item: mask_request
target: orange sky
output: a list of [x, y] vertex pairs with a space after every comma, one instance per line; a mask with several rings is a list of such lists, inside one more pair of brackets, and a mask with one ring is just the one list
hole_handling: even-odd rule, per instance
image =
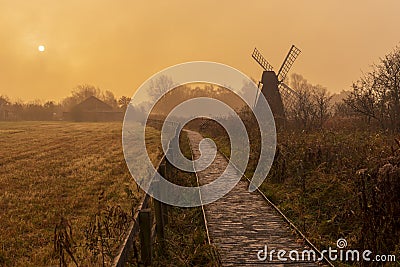
[[[313, 0], [295, 1], [247, 1], [207, 0], [197, 1], [71, 0], [65, 1], [43, 0], [0, 0], [0, 95], [7, 95], [14, 100], [19, 98], [23, 100], [46, 99], [59, 100], [68, 95], [74, 86], [84, 83], [94, 84], [104, 90], [112, 90], [117, 96], [132, 95], [135, 89], [151, 75], [170, 65], [195, 60], [208, 60], [228, 64], [257, 79], [261, 76], [261, 69], [250, 56], [255, 45], [277, 70], [293, 42], [303, 51], [291, 72], [300, 73], [312, 83], [324, 85], [334, 92], [349, 88], [352, 82], [359, 78], [361, 71], [368, 71], [371, 64], [390, 51], [400, 42], [399, 18], [400, 0], [330, 1]], [[36, 47], [41, 44], [46, 45], [46, 52], [40, 53]]]

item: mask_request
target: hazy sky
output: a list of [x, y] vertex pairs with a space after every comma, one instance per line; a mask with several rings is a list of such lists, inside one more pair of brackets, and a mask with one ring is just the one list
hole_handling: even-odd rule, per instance
[[[71, 0], [65, 1], [43, 0], [0, 0], [0, 93], [15, 99], [19, 98], [23, 100], [44, 99], [59, 100], [68, 95], [76, 85], [86, 83], [95, 85], [104, 90], [112, 90], [117, 96], [132, 95], [137, 87], [153, 74], [171, 65], [194, 60], [208, 60], [228, 64], [257, 79], [261, 76], [261, 69], [250, 56], [255, 45], [273, 66], [278, 70], [291, 44], [296, 44], [302, 51], [291, 72], [300, 73], [312, 83], [324, 85], [334, 92], [349, 88], [352, 82], [358, 79], [362, 71], [368, 71], [371, 64], [392, 50], [400, 41], [400, 0], [324, 1], [319, 0], [289, 1], [225, 1], [207, 0], [197, 1]], [[38, 45], [46, 45], [46, 51], [38, 52]]]

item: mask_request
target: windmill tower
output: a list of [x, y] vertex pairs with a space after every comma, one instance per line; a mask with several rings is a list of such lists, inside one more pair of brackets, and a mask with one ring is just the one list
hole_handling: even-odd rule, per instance
[[[281, 122], [286, 120], [286, 116], [285, 114], [291, 107], [298, 96], [296, 92], [283, 82], [285, 79], [288, 73], [301, 51], [296, 47], [293, 44], [277, 74], [274, 72], [272, 65], [268, 63], [258, 50], [255, 48], [252, 54], [252, 56], [260, 66], [264, 69], [261, 80], [258, 85], [259, 89], [261, 84], [262, 86], [261, 91], [268, 102], [275, 118], [276, 122]], [[255, 105], [257, 105], [258, 94], [255, 101]]]

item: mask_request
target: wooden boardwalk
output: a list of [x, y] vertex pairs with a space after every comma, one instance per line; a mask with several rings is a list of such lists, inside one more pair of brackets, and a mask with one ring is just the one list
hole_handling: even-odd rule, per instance
[[[319, 264], [307, 261], [290, 261], [288, 253], [292, 250], [297, 250], [300, 254], [304, 250], [309, 250], [310, 248], [304, 244], [303, 240], [290, 229], [288, 225], [275, 209], [269, 206], [265, 200], [257, 191], [250, 193], [248, 190], [248, 182], [241, 180], [229, 193], [222, 198], [210, 204], [204, 206], [209, 234], [212, 243], [217, 246], [223, 266], [320, 266]], [[197, 173], [200, 185], [209, 183], [218, 178], [228, 165], [227, 161], [222, 154], [217, 153], [215, 160], [207, 169]], [[268, 247], [268, 251], [281, 249], [287, 251], [285, 257], [288, 261], [279, 261], [276, 252], [272, 260], [260, 261], [257, 256], [258, 251], [263, 249], [266, 244]], [[203, 137], [199, 133], [191, 131], [187, 131], [195, 159], [200, 158], [200, 152], [197, 146]], [[233, 168], [227, 170], [233, 173], [237, 171]], [[203, 153], [207, 154], [207, 146]]]

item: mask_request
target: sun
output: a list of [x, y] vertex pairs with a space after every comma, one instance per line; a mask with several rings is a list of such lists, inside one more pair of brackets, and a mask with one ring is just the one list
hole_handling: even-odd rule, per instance
[[46, 48], [45, 47], [44, 45], [39, 45], [38, 48], [39, 53], [40, 52], [44, 52]]

